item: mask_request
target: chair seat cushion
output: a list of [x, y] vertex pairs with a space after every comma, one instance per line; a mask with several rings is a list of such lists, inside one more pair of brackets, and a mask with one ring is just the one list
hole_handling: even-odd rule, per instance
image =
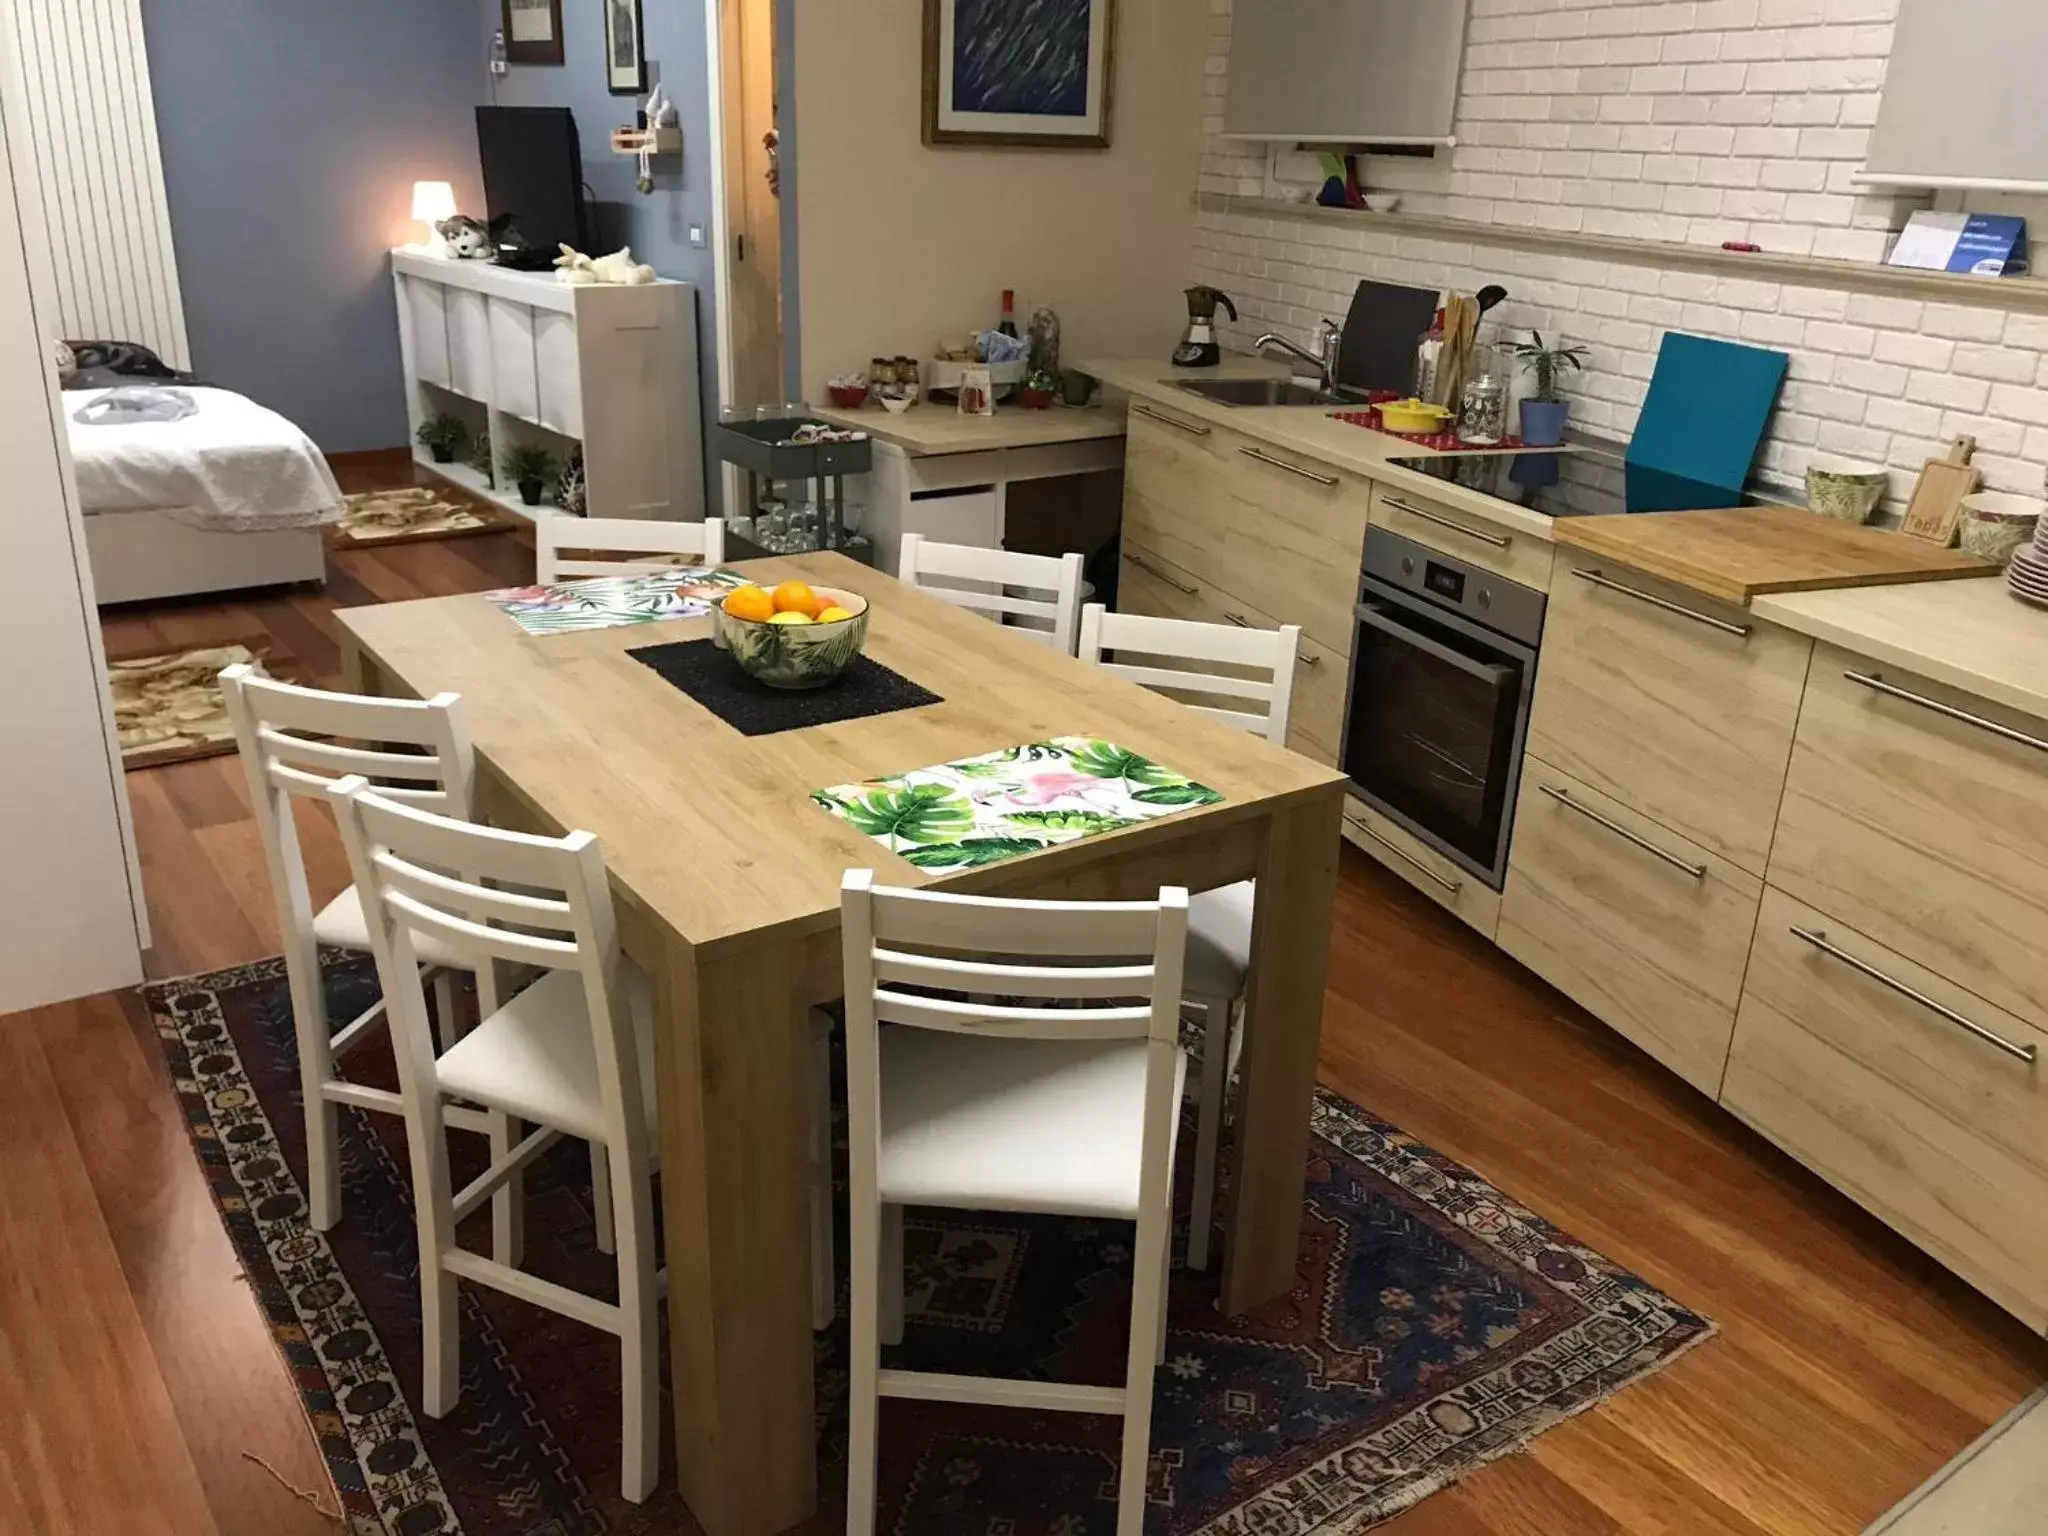
[[[881, 1031], [881, 1139], [879, 1181], [882, 1202], [988, 1210], [1013, 1210], [1131, 1219], [1138, 1215], [1147, 1041], [1076, 1042], [996, 1039], [899, 1026]], [[1186, 1057], [1176, 1050], [1174, 1101], [1177, 1107], [1185, 1077]]]
[[[552, 971], [504, 1005], [438, 1058], [437, 1071], [443, 1093], [479, 1103], [587, 1140], [606, 1141], [595, 1051], [580, 974]], [[631, 1020], [647, 1126], [652, 1130], [658, 1125], [651, 1033], [651, 987], [645, 972], [629, 963], [621, 965], [621, 987]]]
[[1249, 970], [1256, 882], [1248, 881], [1197, 894], [1190, 901], [1183, 992], [1190, 997], [1234, 999], [1243, 994]]
[[[372, 951], [368, 926], [356, 888], [350, 885], [315, 915], [312, 926], [315, 937], [322, 944], [367, 953]], [[475, 959], [455, 949], [437, 936], [415, 931], [413, 941], [418, 960], [425, 964], [460, 970], [474, 969]]]

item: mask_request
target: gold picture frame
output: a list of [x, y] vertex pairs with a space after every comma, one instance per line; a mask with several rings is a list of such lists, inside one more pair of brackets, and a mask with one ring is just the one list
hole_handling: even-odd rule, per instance
[[[1115, 66], [1116, 0], [1040, 0], [1028, 5], [1012, 0], [925, 0], [923, 43], [923, 141], [926, 145], [1105, 150], [1111, 143]], [[1035, 66], [1028, 77], [1003, 74], [1003, 66], [1025, 41]]]

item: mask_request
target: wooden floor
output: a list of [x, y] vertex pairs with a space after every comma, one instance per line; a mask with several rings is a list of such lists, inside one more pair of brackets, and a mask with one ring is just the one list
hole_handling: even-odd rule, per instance
[[[1382, 1529], [1403, 1536], [1835, 1536], [1860, 1532], [2048, 1377], [2048, 1346], [1362, 856], [1346, 849], [1324, 1027], [1323, 1073], [1330, 1086], [1478, 1169], [1538, 1212], [1718, 1321], [1720, 1338]], [[186, 1141], [153, 1039], [133, 1003], [103, 998], [0, 1020], [0, 1534], [330, 1536], [334, 1528], [244, 1456], [262, 1456], [290, 1481], [329, 1495], [294, 1393], [245, 1287]], [[277, 951], [266, 880], [237, 760], [222, 758], [129, 774], [155, 941], [154, 976], [221, 968]], [[336, 658], [326, 616], [334, 607], [477, 589], [531, 579], [530, 546], [499, 535], [331, 555], [327, 591], [109, 617], [109, 642], [184, 641], [268, 629], [315, 677], [332, 681]], [[305, 823], [316, 896], [343, 884], [342, 859], [331, 833]]]

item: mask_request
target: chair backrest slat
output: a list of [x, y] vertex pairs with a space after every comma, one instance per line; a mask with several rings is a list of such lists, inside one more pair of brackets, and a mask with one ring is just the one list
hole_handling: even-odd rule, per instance
[[1151, 952], [1156, 937], [1158, 904], [1008, 901], [877, 885], [872, 894], [873, 930], [876, 942], [893, 948], [903, 945], [948, 949], [967, 954], [1119, 958]]
[[564, 933], [573, 931], [573, 911], [566, 900], [529, 894], [521, 891], [483, 886], [472, 881], [415, 864], [387, 851], [378, 851], [373, 857], [388, 889], [413, 895], [422, 902], [441, 906], [479, 922], [495, 921]]
[[354, 774], [370, 777], [438, 783], [446, 770], [439, 755], [432, 751], [417, 754], [388, 752], [348, 746], [284, 733], [267, 725], [259, 725], [257, 734], [272, 762], [315, 772], [326, 769], [329, 781]]
[[665, 572], [676, 568], [672, 559], [562, 559], [562, 550], [576, 550], [596, 556], [617, 555], [693, 557], [707, 567], [721, 566], [725, 559], [723, 519], [712, 518], [697, 523], [650, 519], [602, 519], [557, 515], [536, 521], [536, 580], [545, 585], [570, 577], [606, 577]]
[[[1149, 1034], [1150, 1005], [1084, 1009], [1055, 1009], [938, 998], [878, 988], [873, 993], [874, 1014], [878, 1021], [967, 1034], [1043, 1039], [1108, 1039], [1145, 1037]], [[1149, 968], [1144, 989], [1150, 991]]]
[[1144, 994], [1152, 974], [1150, 965], [1074, 966], [1018, 966], [999, 960], [963, 961], [940, 955], [926, 955], [879, 948], [875, 949], [875, 970], [878, 981], [945, 990], [961, 990], [969, 986], [993, 987], [998, 995], [1046, 998], [1095, 998]]
[[946, 601], [1001, 619], [1009, 618], [1032, 621], [1015, 627], [1020, 635], [1071, 656], [1078, 638], [1085, 560], [1077, 551], [1057, 557], [934, 542], [917, 534], [905, 534], [899, 543], [898, 578]]
[[[1101, 604], [1087, 604], [1082, 613], [1078, 657], [1139, 685], [1172, 695], [1196, 695], [1179, 701], [1218, 721], [1284, 746], [1289, 726], [1293, 686], [1300, 645], [1300, 627], [1291, 625], [1272, 630], [1110, 612]], [[1226, 709], [1198, 702], [1201, 697], [1240, 698], [1267, 705], [1263, 713]], [[1182, 661], [1193, 665], [1170, 668], [1157, 664], [1162, 661]], [[1104, 652], [1115, 652], [1116, 661], [1104, 660]], [[1235, 668], [1229, 672], [1210, 670], [1217, 667]]]

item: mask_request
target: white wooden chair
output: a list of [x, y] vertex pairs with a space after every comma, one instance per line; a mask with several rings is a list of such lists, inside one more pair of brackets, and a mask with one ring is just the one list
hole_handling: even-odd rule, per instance
[[[456, 1279], [486, 1284], [614, 1334], [622, 1341], [622, 1493], [642, 1502], [659, 1480], [659, 1369], [651, 1176], [659, 1160], [649, 978], [621, 955], [602, 850], [587, 831], [552, 839], [490, 829], [408, 808], [352, 777], [330, 787], [390, 1009], [413, 1174], [423, 1308], [423, 1407], [434, 1418], [453, 1410], [460, 1390]], [[524, 1166], [565, 1134], [590, 1144], [597, 1247], [617, 1256], [619, 1303], [604, 1303], [522, 1272], [522, 1184]], [[813, 1326], [828, 1327], [833, 1317], [828, 1016], [813, 1014], [812, 1116]], [[434, 944], [460, 945], [478, 960], [479, 1024], [459, 1041], [439, 1049], [426, 1024], [418, 956]], [[484, 1105], [494, 1127], [491, 1167], [459, 1192], [452, 1189], [444, 1127], [463, 1112], [449, 1097]], [[494, 1204], [493, 1254], [487, 1258], [457, 1246], [456, 1226], [488, 1197]], [[539, 968], [545, 975], [508, 1001], [501, 1000], [492, 960]], [[509, 1129], [527, 1121], [539, 1127], [514, 1145]]]
[[[714, 518], [699, 523], [667, 520], [599, 519], [558, 515], [535, 520], [537, 583], [548, 584], [573, 577], [604, 577], [662, 573], [676, 569], [676, 556], [695, 556], [707, 568], [720, 566], [725, 560], [723, 520]], [[650, 556], [644, 559], [619, 558], [563, 559], [563, 550], [576, 550], [600, 556]]]
[[[457, 817], [469, 815], [474, 770], [472, 752], [456, 694], [444, 694], [423, 703], [354, 696], [279, 683], [241, 664], [225, 669], [219, 679], [250, 788], [251, 805], [268, 867], [291, 995], [306, 1129], [309, 1219], [316, 1230], [330, 1230], [341, 1214], [337, 1106], [346, 1104], [394, 1115], [403, 1111], [399, 1094], [346, 1080], [337, 1062], [385, 1021], [381, 1000], [335, 1032], [328, 1017], [318, 963], [320, 944], [370, 953], [370, 935], [358, 891], [353, 886], [314, 912], [293, 812], [294, 799], [322, 799], [334, 781], [355, 774], [399, 781], [384, 794]], [[456, 1020], [454, 972], [471, 968], [471, 958], [454, 946], [436, 941], [419, 945], [419, 961], [434, 972], [437, 1019], [451, 1043]], [[412, 746], [410, 753], [340, 744], [336, 738]], [[486, 1118], [464, 1111], [451, 1119], [465, 1129], [488, 1131]]]
[[[1083, 610], [1079, 657], [1113, 673], [1166, 694], [1223, 723], [1285, 745], [1300, 633], [1297, 625], [1268, 630], [1107, 612], [1099, 603]], [[1186, 976], [1187, 1000], [1203, 1008], [1205, 1033], [1187, 1263], [1191, 1269], [1207, 1269], [1214, 1216], [1214, 1198], [1226, 1088], [1237, 1055], [1238, 1035], [1231, 1023], [1241, 1006], [1249, 972], [1256, 884], [1248, 880], [1196, 895], [1190, 905]]]
[[[457, 1279], [484, 1284], [616, 1335], [621, 1341], [623, 1416], [622, 1494], [643, 1502], [659, 1477], [659, 1359], [652, 1186], [654, 1117], [649, 988], [644, 974], [622, 961], [602, 850], [589, 832], [551, 839], [481, 827], [401, 806], [354, 777], [329, 789], [363, 903], [389, 1007], [409, 1144], [418, 1232], [423, 1339], [422, 1407], [435, 1419], [453, 1410], [460, 1393]], [[517, 1244], [497, 1243], [490, 1258], [458, 1246], [456, 1226], [486, 1199], [507, 1195], [516, 1215], [524, 1166], [565, 1134], [604, 1151], [610, 1235], [617, 1256], [619, 1301], [604, 1303], [518, 1269]], [[461, 945], [482, 958], [542, 969], [543, 978], [501, 1005], [491, 964], [478, 967], [479, 1024], [439, 1054], [427, 1024], [417, 965], [423, 944]], [[452, 1187], [445, 1133], [449, 1097], [459, 1097], [536, 1128], [515, 1145], [494, 1146], [491, 1166], [459, 1192]]]
[[[1172, 1216], [1172, 1167], [1186, 1063], [1177, 1039], [1188, 894], [1169, 887], [1148, 903], [1063, 903], [1002, 901], [875, 886], [871, 870], [850, 870], [842, 888], [851, 1159], [851, 1394], [847, 1532], [873, 1536], [879, 1399], [892, 1397], [1122, 1416], [1117, 1536], [1140, 1536], [1143, 1524], [1155, 1364], [1163, 1357]], [[879, 1347], [901, 1333], [901, 1208], [908, 1204], [1061, 1214], [1135, 1221], [1133, 1311], [1125, 1379], [1121, 1388], [881, 1369]]]
[[[1084, 583], [1084, 557], [1075, 551], [1056, 557], [933, 542], [916, 534], [905, 534], [900, 541], [898, 579], [957, 605], [979, 611], [1066, 655], [1074, 654]], [[1050, 594], [1050, 600], [1033, 594]]]

